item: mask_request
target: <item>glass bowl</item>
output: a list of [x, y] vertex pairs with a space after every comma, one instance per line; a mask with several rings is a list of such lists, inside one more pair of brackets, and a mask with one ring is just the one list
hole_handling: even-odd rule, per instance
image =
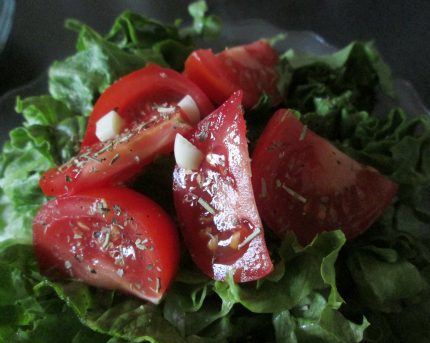
[[5, 45], [9, 36], [12, 25], [13, 20], [13, 16], [15, 8], [15, 0], [0, 0], [0, 52], [2, 52]]

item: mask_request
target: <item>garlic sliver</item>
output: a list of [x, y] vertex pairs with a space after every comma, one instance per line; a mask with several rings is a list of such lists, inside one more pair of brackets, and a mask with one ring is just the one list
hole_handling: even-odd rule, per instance
[[199, 167], [204, 158], [203, 153], [196, 147], [180, 134], [176, 134], [174, 146], [174, 155], [178, 166], [188, 170], [195, 170], [199, 169]]
[[194, 100], [190, 95], [186, 95], [185, 97], [180, 100], [177, 104], [187, 116], [191, 123], [193, 124], [197, 124], [200, 120], [200, 112]]
[[116, 111], [112, 110], [105, 115], [96, 122], [96, 130], [95, 134], [100, 141], [104, 141], [106, 140], [115, 138], [121, 131], [125, 124], [125, 121], [121, 117]]

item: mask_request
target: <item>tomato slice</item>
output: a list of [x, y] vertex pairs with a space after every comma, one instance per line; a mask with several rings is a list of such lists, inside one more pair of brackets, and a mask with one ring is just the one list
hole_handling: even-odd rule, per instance
[[174, 106], [188, 94], [192, 97], [198, 108], [202, 117], [206, 116], [214, 110], [214, 106], [202, 90], [186, 77], [176, 71], [158, 66], [159, 65], [151, 64], [144, 68], [127, 75], [119, 80], [103, 92], [97, 101], [92, 112], [88, 122], [87, 130], [81, 147], [86, 147], [98, 142], [99, 140], [96, 135], [96, 122], [111, 111], [115, 110], [126, 122], [123, 131], [132, 128], [136, 123], [148, 121], [156, 111], [156, 107], [167, 107]]
[[242, 103], [245, 108], [250, 108], [257, 104], [263, 91], [267, 94], [273, 97], [273, 106], [278, 105], [281, 101], [281, 97], [277, 87], [277, 83], [279, 79], [279, 74], [275, 68], [279, 58], [277, 53], [264, 39], [250, 44], [227, 49], [216, 55], [210, 50], [199, 49], [193, 52], [186, 61], [185, 66], [184, 74], [199, 86], [217, 106], [223, 104], [231, 95], [235, 91], [240, 89], [243, 90], [243, 98]]
[[316, 236], [324, 231], [342, 230], [348, 239], [363, 233], [382, 213], [396, 194], [398, 185], [371, 167], [361, 165], [337, 149], [333, 145], [304, 126], [290, 110], [278, 110], [271, 119], [257, 142], [252, 158], [253, 185], [259, 211], [264, 222], [282, 239], [289, 230], [294, 232], [301, 243], [310, 243]]
[[66, 194], [75, 194], [86, 189], [116, 185], [121, 185], [133, 179], [142, 169], [146, 165], [150, 164], [158, 154], [168, 154], [172, 152], [176, 133], [186, 134], [193, 127], [182, 118], [185, 116], [179, 108], [174, 108], [169, 112], [161, 112], [154, 116], [147, 122], [138, 124], [131, 130], [125, 132], [114, 139], [94, 144], [81, 150], [79, 154], [65, 164], [48, 170], [42, 176], [39, 183], [45, 195], [52, 196], [60, 196]]
[[81, 280], [91, 285], [104, 288], [121, 290], [155, 303], [159, 302], [172, 281], [178, 268], [180, 256], [180, 246], [178, 232], [173, 222], [160, 206], [144, 195], [126, 188], [113, 187], [88, 191], [82, 194], [57, 198], [44, 205], [35, 217], [33, 224], [33, 236], [35, 253], [39, 262], [41, 275], [51, 278], [71, 278]]
[[194, 132], [190, 136], [189, 141], [202, 152], [205, 158], [197, 170], [189, 170], [176, 166], [174, 172], [174, 201], [178, 220], [187, 246], [194, 261], [201, 270], [216, 280], [224, 280], [228, 273], [232, 271], [235, 282], [242, 282], [255, 280], [264, 276], [271, 272], [273, 267], [265, 242], [262, 225], [256, 206], [250, 178], [250, 167], [246, 135], [246, 128], [241, 106], [242, 92], [238, 91], [228, 101], [200, 122]]

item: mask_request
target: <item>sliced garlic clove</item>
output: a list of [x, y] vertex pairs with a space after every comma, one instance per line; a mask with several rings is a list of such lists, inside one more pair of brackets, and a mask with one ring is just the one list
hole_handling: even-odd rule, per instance
[[192, 124], [197, 124], [200, 120], [200, 112], [194, 100], [190, 95], [186, 95], [185, 97], [180, 100], [177, 104], [187, 116], [188, 118]]
[[174, 155], [178, 166], [188, 170], [197, 170], [204, 159], [204, 154], [196, 147], [180, 134], [176, 134], [174, 148]]
[[95, 134], [100, 141], [104, 141], [106, 140], [115, 138], [121, 131], [121, 130], [125, 125], [125, 121], [121, 117], [116, 111], [112, 110], [105, 115], [96, 122], [96, 130]]

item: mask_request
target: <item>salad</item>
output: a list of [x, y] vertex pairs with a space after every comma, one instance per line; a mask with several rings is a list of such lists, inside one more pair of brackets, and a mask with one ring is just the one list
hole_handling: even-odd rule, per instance
[[[69, 20], [66, 25], [79, 33], [76, 54], [52, 65], [49, 71], [49, 94], [17, 100], [16, 110], [24, 116], [23, 126], [13, 130], [1, 153], [0, 296], [0, 336], [3, 342], [358, 342], [428, 342], [430, 335], [430, 209], [430, 118], [427, 114], [411, 117], [401, 108], [379, 108], [381, 97], [394, 97], [390, 71], [371, 42], [355, 42], [332, 54], [316, 55], [292, 49], [280, 51], [267, 63], [277, 70], [276, 88], [269, 81], [257, 97], [250, 96], [253, 86], [240, 91], [220, 85], [217, 99], [206, 99], [215, 91], [204, 91], [205, 85], [190, 87], [147, 112], [156, 111], [163, 119], [149, 120], [136, 131], [130, 126], [128, 138], [142, 154], [133, 158], [139, 168], [120, 172], [126, 178], [115, 180], [116, 184], [126, 183], [127, 187], [107, 187], [102, 177], [93, 177], [98, 162], [85, 157], [85, 149], [97, 148], [96, 153], [104, 153], [110, 149], [97, 140], [96, 125], [102, 117], [93, 118], [101, 98], [121, 80], [128, 80], [138, 73], [156, 68], [158, 76], [172, 74], [171, 80], [193, 79], [189, 66], [197, 50], [201, 54], [193, 63], [205, 58], [214, 63], [213, 56], [198, 48], [220, 38], [222, 24], [219, 18], [207, 14], [206, 2], [198, 1], [188, 8], [194, 25], [165, 24], [140, 14], [126, 12], [116, 19], [109, 34], [103, 35], [77, 20]], [[288, 183], [277, 183], [285, 165], [271, 163], [273, 158], [259, 146], [274, 136], [266, 132], [276, 120], [296, 129], [300, 142], [311, 137], [322, 152], [336, 152], [338, 159], [331, 168], [332, 174], [319, 174], [317, 189], [330, 186], [334, 197], [338, 197], [336, 187], [345, 183], [351, 170], [337, 169], [336, 164], [346, 160], [352, 166], [368, 166], [379, 182], [360, 184], [360, 192], [366, 196], [347, 210], [352, 213], [342, 230], [323, 230], [312, 237], [301, 236], [300, 231], [272, 231], [269, 227], [279, 200], [266, 207], [257, 202], [273, 191], [283, 190], [304, 207], [313, 196], [295, 193]], [[258, 206], [265, 225], [231, 219], [232, 226], [242, 225], [244, 234], [234, 234], [227, 240], [207, 229], [203, 235], [209, 248], [228, 241], [212, 260], [198, 253], [199, 246], [192, 246], [185, 230], [187, 217], [179, 209], [194, 201], [210, 215], [217, 210], [202, 194], [186, 203], [181, 186], [215, 181], [192, 179], [193, 167], [188, 160], [180, 167], [167, 147], [174, 143], [161, 141], [160, 127], [169, 132], [177, 129], [187, 140], [182, 144], [215, 157], [204, 162], [208, 172], [215, 167], [227, 178], [253, 183], [255, 194], [249, 192], [240, 197], [246, 206]], [[63, 238], [63, 250], [72, 249], [62, 235], [63, 229], [47, 236], [47, 221], [61, 222], [64, 211], [76, 212], [81, 220], [71, 223], [80, 227], [74, 234], [75, 243], [86, 238], [97, 240], [107, 250], [115, 232], [99, 230], [91, 236], [84, 234], [97, 211], [97, 220], [109, 220], [125, 244], [133, 239], [134, 250], [120, 249], [138, 258], [134, 269], [141, 271], [147, 280], [137, 279], [116, 291], [108, 288], [124, 279], [123, 255], [113, 255], [115, 272], [113, 277], [97, 266], [82, 267], [82, 274], [100, 277], [93, 284], [76, 281], [74, 273], [82, 262], [78, 249], [74, 258], [61, 264], [69, 278], [45, 277], [51, 270], [40, 256], [40, 247], [54, 246]], [[274, 175], [272, 187], [266, 177], [251, 178], [247, 169], [224, 164], [207, 137], [221, 135], [221, 130], [234, 133], [233, 142], [241, 141], [239, 162], [255, 156], [256, 175], [265, 175], [264, 166], [270, 165], [269, 175]], [[242, 264], [216, 275], [208, 275], [205, 266], [228, 260], [232, 249], [242, 251], [257, 243], [266, 246], [261, 251], [265, 268], [248, 268]], [[191, 93], [199, 116], [196, 130], [195, 117], [176, 104]], [[75, 162], [88, 170], [70, 179], [63, 172]], [[112, 150], [108, 168], [122, 171], [121, 154]], [[232, 111], [227, 127], [215, 129], [213, 113], [219, 117]], [[268, 50], [275, 48], [284, 36], [263, 37]], [[236, 276], [234, 271], [243, 267], [253, 280]], [[292, 213], [284, 203], [277, 214]], [[82, 175], [93, 178], [81, 183], [73, 181]], [[327, 214], [311, 211], [321, 222]], [[140, 227], [152, 227], [147, 238]], [[133, 86], [124, 93], [125, 100], [135, 90]], [[289, 154], [290, 150], [276, 150], [277, 156]], [[124, 207], [133, 214], [134, 221], [125, 215]], [[121, 109], [108, 105], [114, 116]], [[168, 87], [159, 79], [153, 84]], [[231, 50], [216, 55], [225, 58]], [[196, 207], [186, 207], [189, 216]], [[76, 164], [69, 169], [77, 174]], [[380, 190], [393, 189], [388, 195]], [[83, 183], [93, 187], [81, 189]], [[56, 227], [67, 227], [68, 221]]]

